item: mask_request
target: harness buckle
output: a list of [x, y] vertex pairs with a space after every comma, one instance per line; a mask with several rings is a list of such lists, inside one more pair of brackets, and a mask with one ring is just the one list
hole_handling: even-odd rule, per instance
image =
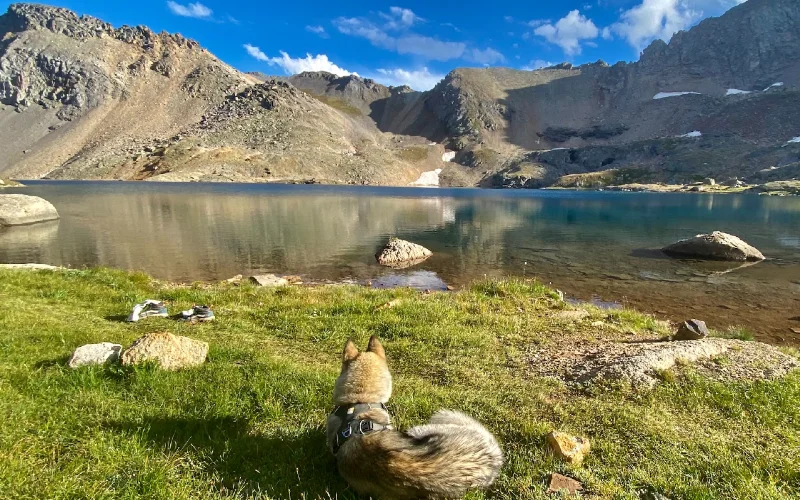
[[341, 436], [346, 439], [350, 437], [352, 433], [352, 429], [351, 426], [347, 426], [341, 433]]
[[360, 420], [359, 423], [359, 433], [362, 434], [362, 435], [372, 431], [374, 429], [373, 422], [370, 420]]

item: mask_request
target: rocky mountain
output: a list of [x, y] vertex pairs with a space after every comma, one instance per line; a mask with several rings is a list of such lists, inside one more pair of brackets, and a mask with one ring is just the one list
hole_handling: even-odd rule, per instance
[[[440, 179], [445, 184], [497, 187], [529, 187], [620, 184], [634, 182], [686, 183], [708, 177], [755, 182], [795, 178], [800, 172], [800, 130], [800, 7], [798, 0], [749, 0], [718, 18], [707, 19], [689, 31], [676, 33], [669, 43], [655, 41], [632, 63], [571, 65], [566, 63], [535, 71], [495, 68], [454, 70], [432, 90], [418, 93], [407, 87], [386, 87], [368, 79], [317, 72], [279, 78], [238, 72], [181, 35], [156, 34], [146, 28], [113, 27], [101, 21], [56, 8], [24, 4], [12, 5], [0, 21], [0, 129], [9, 140], [0, 142], [0, 177], [19, 177], [152, 179], [157, 180], [315, 181], [381, 184], [408, 184], [425, 172], [443, 168]], [[455, 151], [455, 162], [443, 162], [443, 153]]]
[[157, 34], [145, 27], [116, 27], [87, 16], [79, 17], [69, 10], [32, 4], [14, 4], [0, 19], [0, 118], [0, 177], [75, 179], [115, 179], [253, 181], [307, 181], [383, 184], [398, 183], [407, 184], [440, 165], [442, 152], [422, 138], [381, 133], [372, 121], [342, 101], [325, 102], [278, 80], [263, 83], [224, 64], [192, 40], [165, 33]]

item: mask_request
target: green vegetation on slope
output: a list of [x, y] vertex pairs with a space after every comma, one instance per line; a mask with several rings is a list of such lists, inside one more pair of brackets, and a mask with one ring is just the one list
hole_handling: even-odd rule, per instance
[[363, 113], [357, 108], [346, 102], [345, 100], [335, 97], [324, 95], [315, 94], [310, 92], [304, 91], [305, 93], [329, 106], [342, 112], [350, 116], [357, 117], [363, 116]]
[[[154, 282], [144, 275], [99, 269], [68, 272], [0, 271], [0, 490], [5, 498], [355, 498], [337, 473], [325, 446], [323, 429], [343, 344], [351, 336], [362, 346], [372, 333], [382, 337], [395, 378], [395, 394], [389, 405], [401, 429], [423, 422], [442, 407], [461, 409], [481, 420], [500, 439], [508, 460], [493, 490], [469, 498], [546, 498], [546, 476], [557, 471], [578, 478], [598, 498], [638, 498], [641, 490], [659, 491], [671, 498], [791, 498], [800, 494], [800, 376], [796, 373], [781, 381], [727, 384], [711, 382], [689, 371], [686, 377], [669, 377], [652, 392], [638, 393], [619, 387], [581, 393], [527, 373], [525, 355], [529, 346], [559, 335], [565, 326], [552, 318], [564, 305], [551, 290], [532, 282], [485, 282], [459, 293], [423, 294], [407, 290], [374, 290], [360, 287], [256, 288], [249, 285], [176, 286]], [[171, 373], [148, 367], [129, 369], [116, 366], [67, 369], [64, 363], [73, 349], [81, 344], [112, 340], [126, 346], [144, 333], [166, 330], [210, 342], [209, 362], [200, 368]], [[216, 323], [192, 325], [155, 317], [130, 325], [123, 320], [132, 305], [146, 298], [166, 299], [173, 313], [199, 302], [214, 306]], [[591, 438], [592, 451], [581, 468], [572, 468], [547, 453], [543, 436], [553, 428]], [[656, 322], [633, 311], [613, 312], [615, 323], [628, 330], [658, 329]], [[396, 297], [402, 300], [395, 307], [378, 308]]]

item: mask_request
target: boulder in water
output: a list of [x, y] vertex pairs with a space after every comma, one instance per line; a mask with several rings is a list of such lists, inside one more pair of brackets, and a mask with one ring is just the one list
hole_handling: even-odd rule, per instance
[[679, 241], [662, 249], [664, 253], [677, 257], [686, 257], [713, 260], [740, 261], [759, 261], [765, 259], [764, 255], [758, 250], [737, 237], [720, 231], [715, 231], [710, 234], [699, 234], [694, 237]]
[[420, 245], [396, 238], [391, 238], [385, 246], [376, 254], [376, 258], [379, 264], [391, 267], [408, 267], [409, 264], [415, 264], [423, 261], [432, 255], [431, 251]]
[[59, 215], [54, 206], [49, 202], [41, 198], [33, 196], [18, 194], [6, 194], [0, 196], [0, 226], [6, 226], [23, 225], [58, 219]]

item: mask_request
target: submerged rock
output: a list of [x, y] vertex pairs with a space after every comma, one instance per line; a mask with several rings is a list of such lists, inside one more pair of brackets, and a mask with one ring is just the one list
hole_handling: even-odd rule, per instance
[[54, 206], [49, 202], [41, 198], [33, 196], [18, 194], [9, 194], [5, 195], [0, 195], [0, 226], [6, 226], [23, 225], [58, 219], [59, 215]]
[[677, 333], [673, 336], [672, 340], [682, 341], [693, 340], [698, 340], [706, 338], [709, 334], [709, 332], [705, 322], [695, 319], [691, 319], [682, 323]]
[[431, 251], [420, 245], [396, 238], [391, 238], [385, 246], [376, 254], [376, 258], [379, 264], [392, 267], [407, 267], [422, 262], [432, 255]]
[[710, 234], [699, 234], [694, 237], [679, 241], [661, 249], [664, 253], [678, 257], [691, 257], [703, 259], [737, 261], [758, 261], [766, 259], [761, 252], [737, 237], [720, 231], [715, 231]]
[[209, 347], [208, 343], [176, 335], [166, 332], [157, 332], [148, 334], [138, 339], [127, 349], [122, 353], [122, 364], [126, 366], [138, 364], [147, 361], [156, 361], [160, 367], [166, 370], [174, 370], [201, 365], [206, 361]]
[[118, 344], [103, 342], [104, 343], [89, 344], [78, 347], [73, 353], [68, 362], [69, 368], [76, 368], [89, 365], [100, 365], [117, 361], [119, 357], [122, 346]]
[[571, 464], [579, 465], [590, 451], [590, 443], [588, 439], [580, 437], [576, 437], [559, 431], [553, 431], [546, 436], [547, 443], [555, 454], [560, 458]]

